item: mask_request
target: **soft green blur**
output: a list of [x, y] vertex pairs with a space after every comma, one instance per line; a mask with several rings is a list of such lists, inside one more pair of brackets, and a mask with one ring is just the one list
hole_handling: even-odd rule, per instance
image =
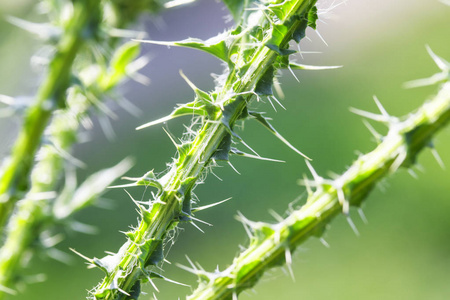
[[[401, 86], [406, 81], [430, 76], [438, 70], [424, 48], [426, 43], [439, 55], [450, 60], [450, 8], [435, 0], [397, 1], [352, 0], [324, 15], [327, 24], [319, 24], [318, 30], [330, 46], [325, 46], [314, 31], [309, 32], [312, 41], [303, 40], [301, 47], [303, 51], [322, 51], [322, 54], [304, 54], [304, 59], [298, 58], [299, 63], [325, 65], [344, 65], [342, 69], [328, 71], [298, 72], [299, 84], [287, 70], [280, 79], [286, 97], [282, 102], [287, 110], [278, 107], [275, 113], [269, 103], [256, 103], [256, 107], [267, 112], [273, 119], [274, 126], [294, 145], [313, 159], [314, 168], [323, 176], [342, 172], [357, 156], [356, 151], [368, 152], [376, 145], [359, 117], [348, 112], [349, 107], [377, 111], [371, 96], [376, 94], [387, 110], [394, 115], [403, 115], [417, 107], [436, 91], [436, 86], [405, 91]], [[363, 209], [370, 223], [364, 224], [354, 210], [352, 216], [361, 234], [357, 238], [343, 217], [336, 219], [324, 237], [331, 247], [326, 249], [317, 239], [311, 239], [294, 253], [295, 282], [282, 269], [270, 270], [253, 290], [242, 294], [242, 299], [450, 299], [450, 197], [449, 192], [450, 172], [439, 167], [428, 150], [419, 157], [420, 168], [415, 168], [418, 180], [404, 170], [387, 179], [370, 197]], [[273, 210], [282, 215], [292, 201], [305, 191], [296, 181], [308, 172], [302, 158], [287, 148], [256, 123], [246, 122], [242, 136], [260, 155], [287, 161], [281, 164], [232, 157], [232, 163], [241, 174], [237, 174], [226, 165], [213, 171], [222, 181], [210, 174], [204, 185], [197, 186], [196, 193], [202, 204], [209, 204], [233, 196], [229, 202], [195, 215], [215, 226], [201, 225], [205, 235], [187, 223], [174, 234], [175, 243], [166, 258], [173, 264], [164, 264], [164, 276], [196, 287], [196, 278], [177, 267], [176, 263], [188, 265], [185, 255], [198, 262], [207, 270], [224, 269], [248, 240], [242, 227], [234, 218], [238, 210], [251, 220], [273, 220], [268, 211]], [[89, 165], [89, 169], [79, 171], [80, 178], [90, 172], [113, 165], [126, 156], [133, 155], [138, 163], [129, 175], [138, 176], [151, 169], [160, 173], [176, 151], [160, 126], [136, 132], [135, 127], [169, 113], [175, 104], [189, 101], [194, 95], [177, 73], [180, 68], [202, 89], [212, 88], [211, 72], [220, 72], [221, 68], [211, 57], [191, 51], [154, 46], [144, 46], [144, 52], [155, 53], [147, 71], [154, 84], [147, 87], [132, 85], [123, 89], [129, 99], [144, 110], [139, 119], [123, 114], [113, 123], [117, 136], [116, 141], [109, 142], [99, 130], [94, 131], [93, 140], [77, 147], [75, 155]], [[126, 238], [119, 232], [137, 224], [137, 213], [125, 191], [115, 190], [105, 195], [115, 206], [114, 211], [92, 208], [76, 216], [77, 220], [98, 226], [101, 235], [91, 236], [72, 233], [58, 248], [66, 250], [70, 247], [88, 256], [102, 257], [105, 251], [117, 251]], [[86, 270], [84, 262], [76, 256], [72, 265], [66, 266], [48, 259], [37, 257], [25, 274], [45, 273], [48, 277], [47, 282], [29, 285], [16, 299], [81, 299], [102, 277], [100, 270]], [[39, 74], [29, 72], [28, 57], [40, 48], [33, 38], [1, 21], [0, 66], [0, 94], [17, 95], [32, 95]], [[158, 37], [167, 40], [203, 36], [204, 32], [191, 31], [185, 36], [177, 35], [178, 26], [194, 24], [201, 30], [216, 20], [221, 25], [221, 6], [206, 0], [195, 6], [169, 13], [162, 17], [166, 24]], [[156, 294], [158, 299], [182, 299], [191, 289], [156, 281], [161, 293]], [[445, 164], [450, 167], [450, 129], [438, 134], [436, 145]], [[0, 12], [37, 20], [34, 14], [28, 15], [30, 2], [24, 2], [24, 6], [8, 5], [8, 0], [0, 5]], [[1, 120], [2, 154], [6, 144], [12, 143], [16, 119]], [[202, 19], [193, 13], [203, 5], [219, 17]], [[169, 123], [168, 128], [178, 136], [189, 118]], [[136, 188], [128, 191], [136, 198], [147, 200], [149, 191]], [[140, 299], [151, 299], [153, 291], [147, 284]], [[172, 55], [161, 62], [162, 53]], [[324, 1], [323, 7], [329, 7], [333, 1]], [[384, 133], [384, 127], [375, 126]]]

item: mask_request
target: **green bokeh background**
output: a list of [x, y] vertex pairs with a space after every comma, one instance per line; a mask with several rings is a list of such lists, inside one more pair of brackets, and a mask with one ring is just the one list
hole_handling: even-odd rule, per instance
[[[368, 152], [376, 146], [360, 117], [349, 113], [349, 107], [376, 111], [371, 95], [377, 95], [388, 111], [395, 115], [403, 115], [413, 110], [436, 91], [436, 87], [406, 90], [401, 87], [406, 81], [429, 76], [438, 70], [424, 49], [427, 43], [439, 55], [450, 59], [450, 7], [433, 0], [379, 0], [352, 0], [321, 16], [326, 23], [319, 23], [319, 32], [329, 44], [328, 48], [313, 31], [307, 32], [310, 39], [302, 41], [302, 50], [319, 51], [323, 54], [306, 54], [297, 62], [324, 65], [343, 65], [343, 69], [317, 72], [297, 72], [300, 84], [286, 71], [280, 79], [285, 95], [283, 103], [287, 110], [279, 109], [275, 113], [268, 103], [255, 105], [270, 115], [276, 128], [295, 145], [312, 158], [314, 167], [322, 175], [343, 172], [357, 156], [355, 151]], [[352, 211], [353, 219], [361, 234], [356, 237], [342, 216], [333, 221], [324, 238], [332, 247], [326, 248], [316, 239], [310, 239], [294, 253], [295, 282], [281, 269], [270, 270], [253, 290], [243, 293], [241, 299], [450, 299], [450, 172], [440, 168], [428, 150], [419, 157], [420, 168], [414, 168], [419, 178], [415, 180], [407, 171], [401, 171], [385, 181], [371, 194], [363, 207], [369, 223], [364, 225], [356, 211]], [[214, 225], [210, 227], [202, 225], [205, 235], [185, 223], [176, 234], [176, 241], [166, 259], [173, 263], [164, 265], [164, 276], [196, 286], [196, 278], [177, 267], [177, 263], [188, 265], [185, 255], [198, 262], [207, 270], [224, 269], [239, 251], [238, 245], [246, 245], [248, 240], [242, 226], [234, 219], [238, 210], [252, 220], [272, 221], [268, 209], [283, 214], [292, 200], [305, 191], [297, 182], [307, 171], [304, 161], [255, 123], [247, 122], [241, 136], [263, 156], [286, 160], [284, 164], [232, 158], [232, 163], [242, 174], [236, 174], [227, 165], [213, 170], [223, 181], [211, 175], [196, 191], [202, 205], [233, 197], [231, 201], [196, 215]], [[144, 45], [143, 53], [151, 53], [153, 60], [145, 70], [153, 82], [147, 88], [131, 82], [120, 90], [144, 113], [137, 118], [118, 111], [120, 118], [112, 123], [118, 138], [109, 142], [96, 124], [91, 141], [76, 147], [75, 155], [89, 165], [88, 169], [79, 171], [80, 178], [96, 170], [113, 165], [126, 156], [134, 156], [138, 162], [128, 175], [138, 176], [151, 169], [162, 172], [176, 151], [160, 126], [136, 132], [134, 127], [169, 113], [176, 103], [188, 102], [194, 95], [178, 74], [179, 68], [202, 89], [213, 88], [210, 72], [220, 73], [222, 67], [215, 59], [191, 50]], [[115, 206], [114, 210], [88, 209], [77, 216], [78, 220], [97, 226], [100, 233], [97, 237], [72, 234], [58, 247], [64, 250], [72, 247], [88, 256], [102, 257], [105, 251], [116, 251], [126, 239], [118, 232], [136, 224], [137, 214], [132, 203], [123, 191], [112, 190], [104, 196]], [[84, 262], [75, 256], [73, 265], [67, 266], [42, 257], [35, 257], [26, 274], [46, 273], [47, 282], [30, 285], [16, 299], [82, 299], [103, 275], [97, 270], [86, 270]], [[29, 67], [30, 56], [41, 47], [36, 40], [1, 20], [0, 33], [0, 94], [30, 96], [36, 88], [39, 74]], [[155, 21], [142, 20], [152, 39], [170, 40], [191, 37], [207, 38], [232, 25], [221, 18], [226, 14], [222, 4], [205, 0], [189, 7], [166, 12]], [[0, 3], [0, 13], [38, 20], [31, 1], [6, 0]], [[5, 156], [20, 123], [19, 118], [0, 119], [1, 153]], [[159, 289], [158, 299], [182, 299], [191, 289], [157, 281]], [[437, 136], [436, 145], [444, 162], [450, 166], [450, 132], [448, 128]], [[178, 136], [188, 119], [172, 121], [167, 127]], [[137, 198], [149, 198], [142, 189], [129, 190]], [[153, 291], [147, 285], [142, 299], [151, 299]], [[333, 1], [323, 1], [322, 7], [329, 7]]]

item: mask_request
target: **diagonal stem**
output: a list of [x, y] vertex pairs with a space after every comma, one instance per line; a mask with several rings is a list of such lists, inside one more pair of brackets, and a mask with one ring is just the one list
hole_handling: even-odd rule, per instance
[[267, 269], [285, 263], [290, 264], [290, 253], [300, 244], [312, 236], [321, 236], [327, 224], [345, 208], [345, 202], [352, 206], [359, 206], [379, 181], [388, 175], [396, 171], [400, 167], [410, 167], [422, 149], [428, 146], [434, 135], [450, 121], [450, 83], [446, 83], [432, 100], [426, 103], [414, 113], [401, 122], [393, 118], [389, 126], [389, 132], [380, 144], [371, 152], [358, 158], [346, 172], [332, 182], [317, 179], [315, 183], [317, 190], [309, 194], [306, 204], [299, 209], [291, 212], [289, 216], [279, 223], [273, 224], [243, 220], [245, 226], [249, 227], [253, 233], [249, 247], [239, 255], [227, 269], [222, 272], [210, 273], [198, 271], [200, 285], [187, 299], [192, 300], [218, 300], [231, 299], [245, 289], [251, 288]]
[[[244, 51], [252, 53], [251, 61], [236, 61], [235, 66], [241, 64], [250, 66], [244, 71], [236, 69], [231, 69], [223, 86], [218, 88], [217, 95], [214, 103], [222, 109], [210, 120], [204, 120], [203, 125], [190, 145], [187, 150], [179, 146], [179, 157], [168, 173], [158, 180], [158, 192], [157, 199], [150, 203], [148, 209], [140, 205], [141, 220], [136, 229], [131, 232], [127, 233], [128, 240], [115, 255], [109, 256], [103, 259], [93, 259], [89, 261], [104, 270], [107, 274], [101, 283], [92, 291], [93, 299], [128, 299], [139, 293], [140, 281], [145, 280], [150, 281], [153, 275], [150, 267], [157, 264], [163, 258], [157, 254], [162, 252], [162, 246], [167, 233], [181, 221], [192, 221], [183, 210], [186, 206], [190, 207], [191, 191], [196, 185], [197, 181], [206, 170], [213, 156], [220, 148], [223, 141], [230, 133], [234, 124], [240, 117], [253, 98], [255, 86], [268, 71], [273, 70], [273, 66], [280, 53], [269, 48], [264, 43], [260, 43], [247, 49], [244, 45], [240, 51], [241, 58], [248, 56]], [[304, 24], [304, 17], [317, 1], [301, 0], [292, 0], [279, 5], [286, 6], [285, 13], [280, 22], [289, 27], [283, 34], [280, 43], [281, 48], [285, 49], [292, 38], [294, 32]], [[267, 31], [272, 25], [262, 13], [260, 27]], [[225, 109], [227, 114], [225, 120]]]

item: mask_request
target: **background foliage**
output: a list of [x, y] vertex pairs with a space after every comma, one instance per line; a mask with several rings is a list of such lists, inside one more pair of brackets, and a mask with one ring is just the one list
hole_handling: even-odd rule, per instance
[[[437, 54], [448, 59], [450, 46], [449, 8], [435, 1], [361, 1], [350, 1], [326, 15], [328, 25], [319, 24], [318, 30], [330, 46], [325, 46], [314, 32], [310, 32], [311, 42], [302, 41], [302, 50], [324, 51], [324, 54], [304, 54], [303, 64], [344, 65], [344, 69], [318, 72], [298, 73], [300, 84], [286, 71], [281, 80], [287, 98], [283, 102], [288, 111], [270, 112], [275, 126], [287, 138], [313, 159], [316, 170], [325, 175], [327, 171], [342, 172], [356, 156], [355, 150], [366, 152], [375, 147], [359, 116], [350, 114], [348, 106], [375, 111], [372, 95], [376, 94], [390, 114], [402, 115], [419, 106], [427, 96], [435, 92], [435, 87], [410, 90], [401, 89], [402, 82], [434, 74], [437, 70], [423, 47], [428, 43]], [[447, 216], [450, 208], [448, 192], [449, 172], [441, 170], [428, 151], [418, 159], [425, 169], [417, 171], [419, 180], [414, 179], [404, 170], [383, 185], [386, 192], [378, 190], [372, 194], [364, 209], [370, 224], [364, 225], [352, 211], [361, 236], [356, 237], [342, 217], [336, 220], [325, 237], [331, 248], [327, 249], [316, 239], [309, 240], [295, 255], [294, 263], [295, 283], [280, 270], [266, 274], [256, 288], [257, 295], [243, 293], [241, 299], [273, 299], [296, 299], [304, 297], [315, 299], [443, 299], [450, 298], [450, 288], [447, 283], [450, 276], [450, 222]], [[233, 163], [243, 175], [238, 175], [227, 167], [214, 170], [224, 183], [211, 176], [207, 184], [195, 190], [203, 205], [233, 196], [232, 200], [199, 216], [215, 225], [203, 234], [187, 226], [168, 256], [169, 262], [187, 264], [184, 254], [210, 271], [218, 264], [222, 269], [238, 252], [237, 244], [246, 244], [245, 232], [233, 217], [238, 210], [250, 219], [271, 220], [268, 209], [282, 213], [290, 202], [305, 190], [295, 183], [307, 171], [303, 160], [254, 124], [248, 123], [242, 135], [261, 155], [286, 160], [287, 164], [281, 164], [232, 158]], [[151, 168], [162, 172], [175, 150], [160, 126], [135, 133], [134, 127], [169, 113], [175, 104], [189, 101], [194, 95], [178, 74], [179, 68], [202, 89], [212, 88], [211, 72], [220, 73], [221, 68], [215, 59], [192, 50], [143, 45], [144, 53], [150, 52], [154, 59], [146, 69], [153, 83], [147, 88], [131, 82], [122, 88], [124, 94], [144, 112], [138, 120], [117, 109], [120, 119], [112, 123], [118, 138], [110, 143], [99, 129], [95, 131], [92, 141], [78, 147], [76, 156], [88, 164], [89, 168], [78, 173], [80, 177], [113, 164], [131, 154], [139, 162], [129, 175], [138, 177]], [[125, 240], [119, 231], [134, 223], [137, 215], [124, 191], [111, 191], [106, 195], [116, 207], [113, 211], [90, 209], [77, 218], [100, 227], [101, 236], [74, 235], [64, 242], [60, 249], [72, 247], [89, 256], [103, 256], [102, 250], [116, 250]], [[204, 0], [193, 6], [168, 12], [156, 20], [144, 20], [145, 29], [153, 40], [179, 40], [189, 36], [207, 38], [229, 26], [222, 17], [227, 13], [222, 4]], [[31, 95], [37, 86], [36, 74], [29, 68], [29, 58], [39, 47], [30, 36], [2, 21], [0, 28], [0, 93], [12, 95]], [[76, 258], [70, 267], [51, 261], [37, 261], [29, 271], [40, 270], [48, 275], [48, 282], [30, 286], [17, 299], [57, 299], [63, 293], [73, 299], [82, 298], [101, 276], [99, 270], [87, 271], [82, 261]], [[40, 19], [32, 10], [32, 1], [7, 1], [0, 3], [0, 12], [34, 20]], [[19, 118], [0, 119], [1, 153], [5, 154], [14, 137]], [[450, 165], [450, 132], [447, 128], [438, 136], [437, 147], [445, 164]], [[190, 289], [159, 283], [162, 299], [183, 298]], [[166, 275], [173, 279], [195, 285], [195, 278], [175, 266], [165, 264]], [[179, 134], [186, 119], [174, 121], [168, 125], [171, 132]], [[144, 190], [132, 189], [133, 197], [143, 197]], [[332, 1], [323, 1], [322, 7], [332, 6]]]

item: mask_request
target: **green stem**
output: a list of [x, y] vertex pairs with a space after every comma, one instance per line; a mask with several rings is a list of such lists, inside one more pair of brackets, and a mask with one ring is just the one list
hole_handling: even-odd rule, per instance
[[11, 222], [8, 231], [8, 237], [1, 249], [0, 256], [0, 285], [2, 288], [0, 291], [0, 299], [5, 299], [8, 291], [14, 292], [10, 287], [19, 279], [17, 270], [21, 267], [21, 261], [25, 252], [29, 249], [31, 244], [38, 238], [41, 231], [42, 220], [46, 215], [43, 210], [44, 207], [40, 201], [32, 200], [26, 200], [18, 204], [19, 213], [15, 214], [13, 222]]
[[73, 14], [70, 20], [66, 23], [61, 37], [56, 47], [56, 52], [50, 62], [46, 78], [39, 88], [34, 104], [29, 108], [24, 119], [23, 127], [13, 148], [11, 156], [6, 162], [3, 168], [0, 183], [0, 229], [4, 226], [16, 202], [21, 199], [29, 188], [29, 177], [34, 161], [35, 154], [41, 143], [41, 137], [54, 111], [65, 106], [66, 93], [71, 81], [72, 65], [77, 54], [87, 38], [91, 36], [92, 25], [96, 23], [99, 12], [99, 2], [94, 0], [83, 0], [73, 2]]
[[[67, 97], [66, 109], [53, 112], [52, 121], [48, 128], [49, 138], [53, 145], [46, 145], [42, 146], [39, 153], [40, 159], [33, 168], [31, 176], [31, 188], [25, 199], [17, 204], [16, 213], [10, 218], [4, 244], [0, 250], [0, 287], [4, 287], [10, 290], [14, 285], [22, 267], [21, 261], [24, 254], [28, 251], [33, 250], [33, 245], [43, 231], [62, 222], [78, 210], [88, 206], [88, 204], [79, 207], [80, 203], [70, 205], [48, 198], [37, 201], [32, 197], [48, 192], [54, 191], [61, 177], [65, 159], [60, 152], [70, 153], [78, 132], [82, 119], [86, 117], [94, 103], [84, 95], [79, 87], [74, 87], [72, 91]], [[99, 100], [114, 88], [126, 74], [110, 68], [111, 61], [118, 60], [116, 56], [122, 53], [128, 60], [123, 62], [122, 69], [133, 58], [120, 51], [124, 48], [130, 52], [139, 47], [137, 45], [129, 47], [125, 45], [112, 57], [96, 57], [97, 61], [92, 61], [102, 67], [105, 71], [105, 75], [90, 86], [82, 87]], [[102, 27], [90, 28], [97, 31], [93, 36], [102, 36], [101, 31], [110, 27], [116, 29], [125, 27], [134, 21], [141, 12], [133, 7], [139, 2], [134, 2], [131, 7], [125, 3], [111, 3], [115, 12], [107, 15]], [[106, 36], [102, 39], [97, 39], [96, 46], [108, 49], [115, 49], [120, 41], [118, 37]], [[160, 9], [160, 4], [139, 1], [140, 5], [153, 13]], [[110, 170], [110, 175], [115, 174], [121, 175], [128, 168], [129, 164], [125, 162]], [[75, 63], [69, 73], [76, 73], [81, 63]], [[99, 193], [100, 189], [93, 189], [96, 193], [90, 196], [93, 200]], [[0, 288], [0, 299], [4, 298], [5, 294]], [[71, 189], [69, 197], [73, 197], [75, 192]], [[101, 5], [104, 11], [106, 3]], [[66, 198], [59, 194], [59, 199]], [[84, 67], [86, 61], [81, 61]], [[91, 13], [100, 13], [98, 10]]]
[[306, 204], [299, 209], [291, 212], [287, 218], [277, 224], [273, 224], [243, 220], [245, 225], [252, 231], [250, 246], [237, 257], [225, 271], [218, 273], [209, 273], [199, 270], [193, 270], [199, 277], [199, 286], [191, 296], [187, 297], [188, 300], [220, 300], [231, 299], [245, 289], [251, 288], [267, 269], [285, 263], [290, 264], [291, 251], [311, 236], [320, 236], [329, 222], [343, 211], [347, 214], [346, 205], [359, 206], [379, 181], [389, 174], [395, 172], [400, 166], [409, 167], [415, 162], [416, 157], [421, 150], [429, 144], [434, 135], [450, 121], [450, 83], [446, 83], [435, 98], [421, 107], [416, 113], [411, 115], [402, 122], [392, 118], [389, 124], [389, 132], [380, 144], [371, 152], [358, 158], [348, 170], [335, 180], [331, 181], [316, 178], [314, 183], [317, 188], [315, 192], [309, 194]]
[[[148, 209], [139, 204], [142, 218], [138, 227], [133, 231], [126, 234], [130, 238], [113, 257], [108, 256], [104, 259], [93, 259], [89, 261], [106, 272], [106, 276], [103, 280], [94, 290], [92, 294], [95, 299], [129, 299], [138, 295], [140, 280], [148, 280], [158, 276], [151, 272], [150, 267], [161, 261], [162, 246], [165, 235], [181, 221], [186, 220], [191, 221], [184, 208], [191, 205], [191, 191], [195, 186], [198, 179], [205, 171], [213, 156], [220, 148], [222, 142], [229, 134], [230, 129], [246, 108], [253, 98], [252, 92], [259, 81], [273, 66], [279, 54], [265, 46], [272, 36], [268, 35], [261, 43], [252, 47], [242, 46], [238, 57], [242, 60], [250, 55], [244, 53], [253, 53], [250, 61], [236, 61], [235, 66], [245, 65], [249, 67], [242, 71], [237, 67], [230, 70], [225, 84], [216, 92], [215, 104], [224, 107], [228, 114], [224, 121], [224, 111], [219, 111], [212, 120], [206, 120], [187, 150], [179, 148], [179, 158], [168, 173], [158, 180], [159, 193], [156, 200], [151, 202]], [[304, 18], [316, 1], [297, 0], [286, 3], [285, 15], [279, 22], [289, 27], [287, 31], [283, 33], [279, 46], [284, 49], [288, 46], [288, 42], [293, 38], [293, 33], [304, 24]], [[265, 15], [261, 13], [260, 25], [264, 30], [272, 26]], [[149, 179], [144, 176], [143, 180]], [[244, 72], [238, 75], [240, 71]]]
[[[10, 219], [7, 227], [6, 238], [4, 243], [0, 250], [0, 286], [11, 288], [17, 278], [18, 273], [22, 266], [20, 262], [25, 252], [31, 250], [33, 242], [38, 239], [44, 228], [49, 227], [52, 212], [51, 205], [53, 199], [49, 198], [37, 200], [32, 198], [53, 191], [60, 178], [61, 172], [63, 168], [64, 159], [58, 151], [63, 151], [69, 153], [71, 147], [75, 141], [80, 119], [85, 116], [90, 104], [86, 99], [76, 104], [77, 112], [73, 107], [69, 107], [55, 115], [49, 128], [51, 137], [55, 145], [58, 149], [51, 145], [44, 145], [40, 150], [41, 159], [35, 166], [31, 175], [31, 189], [24, 200], [20, 201], [17, 205], [16, 212]], [[0, 300], [6, 295], [0, 291]]]

